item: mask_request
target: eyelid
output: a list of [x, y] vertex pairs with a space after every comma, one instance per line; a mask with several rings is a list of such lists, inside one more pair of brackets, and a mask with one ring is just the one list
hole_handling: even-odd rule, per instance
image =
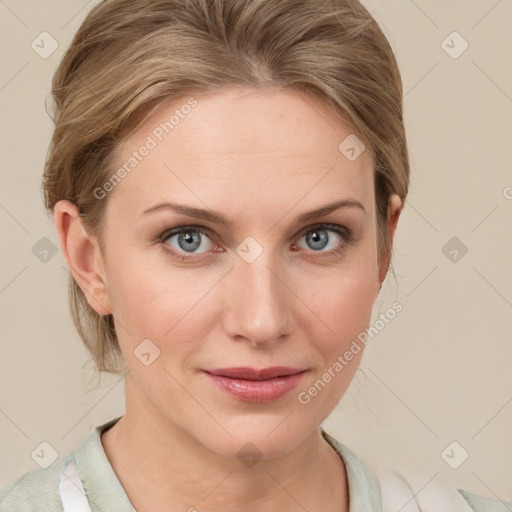
[[213, 231], [208, 228], [204, 226], [194, 225], [190, 224], [185, 224], [167, 229], [160, 234], [157, 239], [164, 241], [168, 239], [171, 236], [178, 234], [183, 231], [190, 230], [196, 230], [202, 234], [206, 234], [210, 238], [214, 238], [215, 236]]
[[342, 225], [335, 224], [331, 223], [326, 223], [318, 222], [320, 223], [315, 223], [305, 227], [300, 231], [296, 236], [300, 237], [307, 233], [316, 229], [320, 229], [331, 230], [336, 232], [340, 232], [344, 233], [346, 237], [351, 236], [351, 230]]

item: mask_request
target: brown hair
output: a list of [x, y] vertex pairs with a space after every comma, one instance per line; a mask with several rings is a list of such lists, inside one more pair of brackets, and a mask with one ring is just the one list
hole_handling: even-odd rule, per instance
[[[235, 86], [258, 88], [275, 87], [292, 89], [314, 96], [350, 125], [354, 132], [371, 149], [374, 159], [379, 258], [391, 258], [391, 245], [387, 225], [389, 197], [395, 192], [405, 203], [409, 184], [409, 164], [402, 108], [402, 82], [393, 51], [378, 24], [358, 0], [104, 0], [93, 8], [80, 26], [54, 75], [52, 85], [54, 131], [46, 161], [43, 184], [46, 210], [51, 213], [57, 201], [67, 198], [77, 206], [86, 229], [101, 241], [102, 225], [107, 198], [99, 201], [94, 192], [112, 177], [116, 163], [116, 150], [122, 141], [163, 104], [187, 94], [218, 91]], [[112, 315], [101, 316], [89, 304], [83, 291], [70, 275], [69, 288], [70, 306], [74, 323], [99, 371], [121, 374], [121, 354]]]

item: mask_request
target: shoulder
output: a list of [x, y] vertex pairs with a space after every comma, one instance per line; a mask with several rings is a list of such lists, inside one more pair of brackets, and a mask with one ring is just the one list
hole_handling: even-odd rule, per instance
[[[107, 496], [112, 502], [124, 504], [124, 508], [120, 507], [115, 509], [133, 511], [121, 485], [117, 479], [104, 452], [100, 437], [102, 432], [116, 423], [121, 417], [117, 417], [100, 426], [93, 427], [86, 438], [67, 456], [55, 461], [45, 469], [37, 468], [23, 474], [0, 489], [0, 512], [63, 512], [63, 506], [60, 494], [61, 489], [66, 492], [66, 487], [78, 487], [72, 476], [70, 479], [68, 472], [71, 465], [67, 463], [73, 462], [77, 472], [76, 477], [81, 482], [83, 492], [84, 481], [91, 486], [90, 492], [95, 498], [98, 505]], [[113, 509], [106, 505], [102, 510]]]
[[394, 470], [378, 471], [378, 475], [382, 497], [382, 512], [395, 510], [408, 504], [415, 511], [435, 512], [441, 510], [449, 510], [453, 512], [512, 512], [512, 503], [503, 502], [498, 500], [483, 497], [438, 480], [434, 477], [418, 473], [408, 473], [405, 477]]
[[11, 482], [0, 489], [0, 512], [62, 512], [62, 507], [58, 487], [60, 475], [65, 463], [70, 458], [68, 457], [57, 460], [45, 469], [41, 468], [36, 468], [21, 475]]
[[395, 512], [399, 510], [407, 512], [512, 512], [512, 501], [502, 501], [498, 499], [490, 499], [453, 486], [436, 478], [438, 474], [430, 475], [420, 472], [408, 470], [404, 474], [388, 467], [379, 467], [371, 469], [353, 452], [321, 428], [322, 435], [341, 456], [346, 466], [349, 485], [350, 499], [354, 506], [350, 509], [380, 512]]

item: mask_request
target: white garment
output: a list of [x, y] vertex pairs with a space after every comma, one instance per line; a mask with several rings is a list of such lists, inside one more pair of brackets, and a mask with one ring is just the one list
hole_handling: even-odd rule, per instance
[[70, 459], [67, 463], [61, 473], [59, 481], [59, 490], [64, 512], [91, 512], [91, 509], [80, 479], [78, 473], [74, 459]]

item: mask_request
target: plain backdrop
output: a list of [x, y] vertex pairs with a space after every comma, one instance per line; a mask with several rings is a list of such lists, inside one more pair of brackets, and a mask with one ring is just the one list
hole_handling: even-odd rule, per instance
[[[441, 2], [430, 0], [365, 0], [365, 4], [383, 28], [397, 56], [404, 83], [405, 113], [412, 168], [410, 195], [397, 229], [393, 262], [395, 277], [389, 275], [374, 309], [375, 319], [397, 299], [404, 309], [369, 342], [358, 373], [341, 401], [323, 427], [372, 467], [387, 467], [422, 472], [426, 483], [433, 477], [493, 498], [512, 499], [512, 270], [512, 1], [464, 0]], [[41, 175], [53, 124], [44, 109], [52, 74], [81, 21], [96, 1], [0, 1], [0, 69], [1, 147], [0, 218], [2, 237], [0, 276], [1, 335], [0, 376], [0, 486], [38, 465], [30, 455], [47, 441], [62, 458], [87, 436], [91, 428], [124, 413], [124, 388], [120, 377], [106, 375], [95, 388], [93, 368], [68, 315], [66, 266], [52, 219], [45, 216], [40, 189]], [[45, 59], [33, 47], [46, 31], [59, 46]]]

